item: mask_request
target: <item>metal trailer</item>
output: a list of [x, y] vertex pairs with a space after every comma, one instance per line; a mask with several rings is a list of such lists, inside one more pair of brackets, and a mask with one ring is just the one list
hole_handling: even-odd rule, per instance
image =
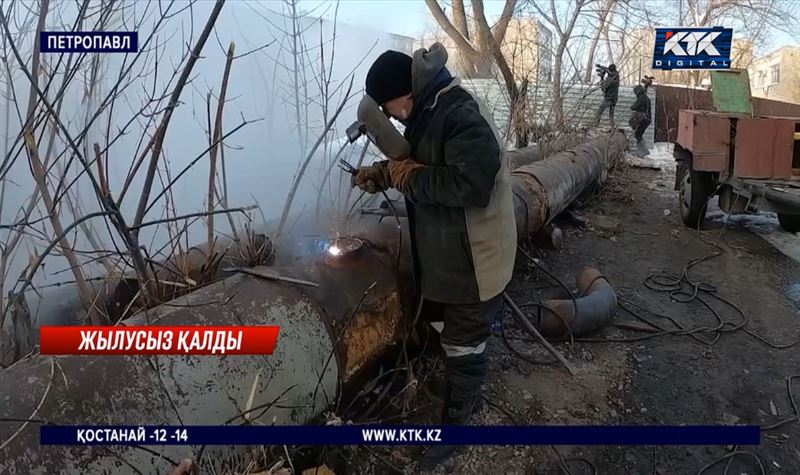
[[715, 195], [719, 195], [719, 207], [726, 213], [737, 214], [770, 211], [776, 212], [781, 225], [787, 232], [800, 232], [800, 117], [754, 117], [748, 74], [746, 70], [712, 71], [712, 97], [715, 111], [679, 110], [678, 134], [673, 155], [677, 162], [675, 188], [678, 192], [680, 215], [685, 225], [696, 229], [704, 219], [709, 199]]

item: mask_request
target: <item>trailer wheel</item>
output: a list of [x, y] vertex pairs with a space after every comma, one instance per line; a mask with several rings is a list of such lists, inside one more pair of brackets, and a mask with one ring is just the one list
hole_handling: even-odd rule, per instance
[[800, 232], [800, 215], [794, 214], [790, 214], [778, 213], [778, 219], [781, 226], [784, 230], [788, 232], [795, 233]]
[[704, 219], [706, 213], [708, 200], [712, 195], [714, 191], [714, 182], [713, 175], [708, 172], [700, 172], [692, 169], [691, 159], [683, 161], [678, 170], [680, 174], [679, 191], [678, 195], [680, 214], [683, 222], [686, 226], [696, 229]]

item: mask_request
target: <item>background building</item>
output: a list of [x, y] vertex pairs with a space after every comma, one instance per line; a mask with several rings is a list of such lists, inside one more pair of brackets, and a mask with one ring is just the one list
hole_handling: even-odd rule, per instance
[[388, 39], [387, 43], [388, 49], [390, 49], [412, 55], [415, 48], [416, 39], [411, 37], [389, 33], [388, 34]]
[[530, 82], [550, 82], [552, 77], [553, 49], [553, 33], [537, 19], [533, 17], [515, 17], [509, 23], [504, 42], [501, 48], [509, 66], [517, 79], [521, 81], [526, 79]]
[[784, 46], [754, 60], [749, 70], [751, 89], [753, 96], [795, 103], [800, 103], [800, 46]]

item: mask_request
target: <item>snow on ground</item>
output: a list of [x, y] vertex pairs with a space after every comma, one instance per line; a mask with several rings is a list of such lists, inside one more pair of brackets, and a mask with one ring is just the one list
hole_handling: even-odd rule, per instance
[[[735, 215], [727, 215], [719, 209], [714, 198], [710, 204], [706, 219], [722, 223], [727, 222], [727, 226], [736, 226], [747, 230], [759, 236], [785, 255], [800, 263], [800, 236], [782, 230], [779, 224], [775, 213], [765, 212], [757, 214]], [[654, 183], [652, 189], [661, 192], [673, 193], [675, 166], [673, 155], [673, 143], [656, 143], [651, 147], [649, 155], [645, 157], [645, 161], [661, 167], [661, 175]], [[798, 289], [798, 300], [800, 300], [800, 289]]]
[[[765, 240], [782, 253], [800, 263], [800, 236], [785, 231], [781, 228], [775, 213], [766, 212], [757, 214], [728, 215], [722, 212], [717, 205], [715, 198], [710, 202], [706, 219], [723, 224], [727, 221], [727, 225], [745, 229]], [[627, 153], [626, 160], [629, 165], [647, 167], [651, 166], [660, 168], [660, 174], [646, 187], [656, 193], [663, 194], [675, 194], [674, 188], [675, 180], [675, 160], [672, 155], [673, 144], [665, 142], [658, 142], [651, 147], [648, 155], [641, 159]], [[800, 301], [800, 286], [797, 290], [798, 301]]]

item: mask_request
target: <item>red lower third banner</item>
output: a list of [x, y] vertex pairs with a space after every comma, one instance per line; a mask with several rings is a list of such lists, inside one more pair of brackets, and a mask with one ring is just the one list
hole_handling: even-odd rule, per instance
[[41, 326], [40, 331], [40, 353], [52, 355], [177, 355], [181, 354], [194, 355], [269, 355], [273, 353], [279, 331], [278, 326], [95, 326], [91, 327], [59, 326]]

